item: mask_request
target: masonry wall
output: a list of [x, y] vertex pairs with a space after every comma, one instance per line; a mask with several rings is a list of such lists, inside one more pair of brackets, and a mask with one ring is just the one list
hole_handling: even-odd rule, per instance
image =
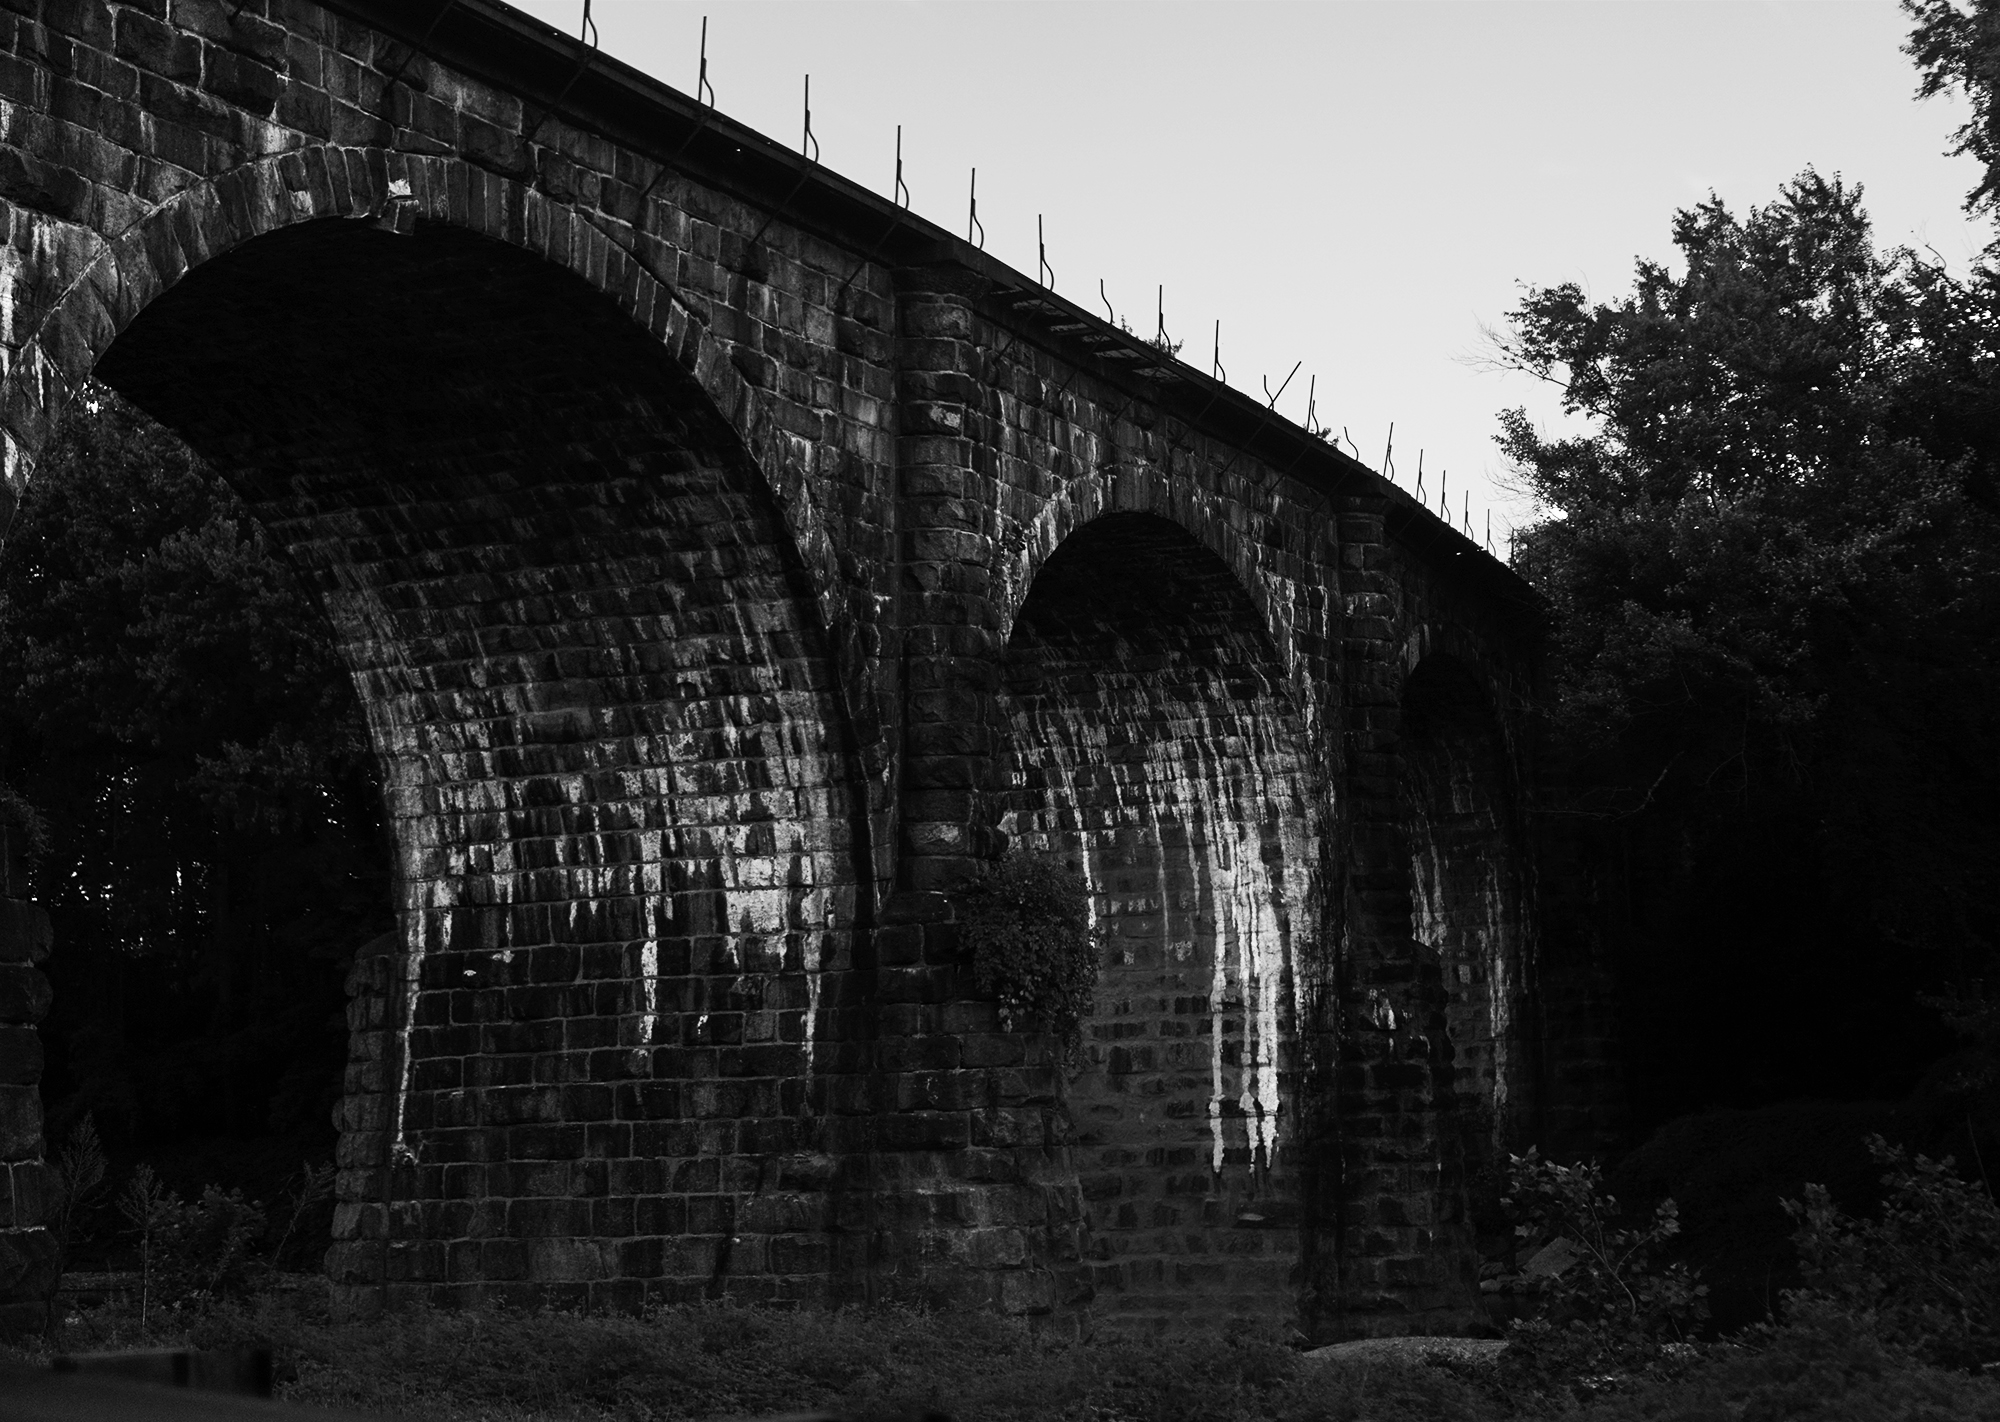
[[1104, 956], [1081, 1061], [1066, 1083], [1098, 1317], [1112, 1326], [1169, 1327], [1258, 1320], [1283, 1327], [1297, 1318], [1300, 1292], [1299, 1087], [1295, 958], [1320, 950], [1318, 857], [1300, 720], [1252, 606], [1229, 570], [1175, 526], [1148, 515], [1110, 515], [1079, 529], [1041, 570], [1009, 638], [1005, 695], [1012, 794], [1001, 824], [1022, 844], [1077, 862], [1088, 881]]
[[[1405, 679], [1429, 648], [1451, 646], [1495, 704], [1500, 762], [1518, 764], [1522, 628], [1450, 565], [1470, 554], [1352, 462], [1315, 448], [1278, 466], [1202, 423], [1216, 398], [1173, 361], [1075, 344], [1083, 325], [970, 251], [890, 265], [878, 230], [830, 233], [743, 197], [305, 0], [25, 0], [0, 18], [0, 427], [9, 508], [63, 405], [94, 370], [213, 458], [320, 588], [368, 708], [397, 833], [400, 940], [356, 965], [334, 1275], [350, 1305], [414, 1296], [620, 1304], [711, 1294], [784, 1301], [910, 1299], [1072, 1319], [1089, 1307], [1142, 1328], [1213, 1315], [1295, 1319], [1313, 1336], [1463, 1327], [1472, 1319], [1460, 1099], [1506, 1079], [1498, 988], [1534, 925], [1456, 869], [1425, 877], [1407, 825], [1459, 865], [1504, 860], [1499, 813], [1456, 821], [1461, 760], [1398, 760]], [[1115, 944], [1083, 1074], [1066, 1080], [1056, 1043], [1001, 1027], [959, 953], [952, 891], [1016, 837], [1080, 854]], [[16, 1189], [14, 1299], [40, 1289], [39, 1125], [20, 1090], [0, 1114]], [[1486, 995], [1453, 990], [1460, 963], [1486, 968]]]
[[466, 1299], [522, 1287], [593, 1303], [722, 1291], [757, 1298], [824, 1298], [830, 1269], [828, 1111], [852, 1064], [854, 931], [868, 860], [852, 743], [803, 571], [729, 432], [644, 334], [572, 278], [499, 244], [436, 227], [408, 235], [322, 222], [265, 238], [206, 264], [157, 301], [108, 353], [101, 372], [223, 468], [295, 560], [316, 574], [346, 644], [388, 773], [403, 931], [402, 960], [358, 1005], [359, 1044], [344, 1115], [340, 1283], [434, 1284]]

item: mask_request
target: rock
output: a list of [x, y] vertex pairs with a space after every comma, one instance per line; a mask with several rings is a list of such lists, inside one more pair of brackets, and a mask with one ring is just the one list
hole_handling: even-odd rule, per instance
[[1530, 1278], [1554, 1277], [1560, 1274], [1572, 1264], [1578, 1255], [1577, 1246], [1566, 1237], [1558, 1236], [1533, 1255], [1524, 1267], [1523, 1274]]
[[1308, 1365], [1375, 1366], [1387, 1363], [1425, 1364], [1442, 1361], [1475, 1365], [1494, 1361], [1509, 1344], [1503, 1339], [1448, 1337], [1405, 1336], [1355, 1340], [1325, 1346], [1305, 1353], [1303, 1359]]

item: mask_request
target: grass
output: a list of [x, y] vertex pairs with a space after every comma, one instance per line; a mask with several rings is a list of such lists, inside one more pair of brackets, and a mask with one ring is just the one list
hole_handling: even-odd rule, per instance
[[1457, 1371], [1411, 1363], [1318, 1367], [1288, 1348], [1242, 1333], [1156, 1341], [1059, 1339], [992, 1316], [931, 1314], [893, 1309], [828, 1314], [777, 1312], [723, 1304], [662, 1309], [637, 1317], [409, 1310], [376, 1322], [333, 1322], [321, 1284], [299, 1277], [236, 1300], [161, 1314], [143, 1331], [127, 1301], [75, 1306], [29, 1354], [149, 1346], [223, 1347], [256, 1340], [276, 1348], [283, 1397], [295, 1402], [393, 1414], [417, 1422], [658, 1422], [824, 1411], [861, 1419], [945, 1414], [959, 1422], [1479, 1422], [1564, 1417], [1590, 1422], [1731, 1422], [1746, 1418], [1817, 1422], [2000, 1422], [2000, 1381], [1922, 1367], [1883, 1348], [1865, 1324], [1837, 1315], [1815, 1316], [1742, 1345], [1691, 1350], [1673, 1375], [1550, 1386], [1518, 1370]]

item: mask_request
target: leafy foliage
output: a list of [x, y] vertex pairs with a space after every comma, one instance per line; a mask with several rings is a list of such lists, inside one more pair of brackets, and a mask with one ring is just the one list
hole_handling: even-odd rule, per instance
[[150, 1166], [140, 1165], [119, 1197], [119, 1207], [138, 1243], [142, 1275], [141, 1326], [154, 1306], [173, 1308], [219, 1296], [245, 1284], [254, 1245], [264, 1236], [266, 1221], [261, 1205], [245, 1199], [241, 1191], [206, 1186], [197, 1200], [189, 1201], [162, 1185]]
[[1950, 0], [1903, 0], [1903, 10], [1915, 23], [1905, 50], [1922, 72], [1921, 95], [1926, 98], [1953, 91], [1961, 93], [1971, 104], [1973, 117], [1956, 132], [1953, 153], [1971, 156], [1986, 169], [1964, 204], [1969, 211], [2000, 209], [2000, 104], [1996, 104], [1996, 90], [2000, 90], [2000, 7], [1991, 0], [1971, 0], [1969, 8]]
[[0, 556], [0, 656], [15, 673], [0, 690], [0, 780], [31, 805], [40, 840], [37, 894], [49, 907], [61, 948], [48, 965], [56, 988], [46, 1089], [55, 1128], [91, 1112], [114, 1159], [214, 1132], [255, 1134], [271, 1128], [323, 1134], [344, 1054], [342, 973], [353, 946], [388, 926], [388, 850], [361, 711], [323, 615], [239, 498], [177, 439], [104, 387], [90, 386], [47, 449]]
[[1841, 1212], [1823, 1186], [1807, 1185], [1804, 1201], [1785, 1202], [1798, 1227], [1793, 1237], [1804, 1267], [1804, 1298], [1868, 1321], [1885, 1343], [1946, 1367], [1976, 1367], [2000, 1360], [2000, 1211], [1988, 1189], [1960, 1179], [1949, 1156], [1937, 1162], [1889, 1145], [1878, 1135], [1867, 1140], [1872, 1157], [1885, 1168], [1887, 1196], [1880, 1220], [1856, 1220]]
[[1090, 1010], [1099, 967], [1097, 938], [1091, 923], [1088, 886], [1081, 873], [1051, 855], [1012, 852], [954, 896], [960, 920], [962, 945], [971, 952], [978, 992], [998, 997], [1003, 1025], [1011, 1029], [1018, 1022], [1032, 1021], [1073, 1042]]
[[1519, 410], [1504, 415], [1501, 444], [1554, 515], [1525, 539], [1525, 564], [1554, 603], [1562, 654], [1562, 710], [1574, 730], [1609, 736], [1650, 720], [1671, 724], [1656, 754], [1685, 754], [1706, 777], [1753, 731], [1796, 753], [1798, 733], [1824, 711], [1844, 664], [1871, 633], [1906, 631], [1936, 609], [1992, 610], [1994, 516], [1977, 462], [1993, 439], [1990, 395], [1978, 430], [1932, 428], [1941, 399], [1994, 373], [2000, 335], [1992, 294], [1905, 253], [1876, 253], [1858, 189], [1808, 171], [1740, 220], [1716, 198], [1676, 215], [1672, 233], [1686, 270], [1642, 260], [1630, 297], [1592, 304], [1575, 284], [1532, 290], [1517, 310], [1504, 349], [1518, 367], [1562, 386], [1564, 408], [1593, 422], [1589, 435], [1545, 439]]
[[[1550, 712], [1569, 785], [1582, 786], [1554, 809], [1601, 823], [1632, 872], [1638, 942], [1624, 955], [1627, 1001], [1655, 1003], [1627, 1036], [1640, 1112], [1658, 1119], [1720, 1101], [1746, 1105], [1791, 1093], [1869, 1091], [1890, 1056], [1912, 1083], [1939, 1043], [1914, 994], [1980, 971], [2000, 948], [2000, 835], [1986, 807], [2000, 794], [2000, 316], [2000, 281], [1984, 268], [1957, 275], [1911, 252], [1877, 250], [1857, 186], [1807, 170], [1765, 205], [1738, 214], [1714, 197], [1673, 218], [1676, 262], [1640, 261], [1629, 294], [1597, 302], [1572, 283], [1528, 290], [1500, 343], [1508, 364], [1553, 384], [1582, 433], [1545, 434], [1519, 409], [1503, 416], [1500, 443], [1546, 515], [1517, 541], [1515, 562], [1546, 599], [1552, 647]], [[1884, 1057], [1833, 1065], [1852, 1077], [1833, 1080], [1809, 1040], [1866, 1022]], [[1707, 1074], [1685, 1049], [1687, 1020], [1756, 1054]], [[1720, 996], [1700, 987], [1726, 972], [1736, 991]]]
[[1507, 1386], [1538, 1393], [1578, 1387], [1588, 1394], [1590, 1379], [1671, 1371], [1692, 1357], [1685, 1342], [1693, 1327], [1706, 1317], [1705, 1288], [1684, 1264], [1659, 1265], [1658, 1252], [1679, 1233], [1678, 1211], [1671, 1197], [1660, 1202], [1649, 1217], [1629, 1221], [1616, 1198], [1605, 1190], [1600, 1168], [1590, 1161], [1568, 1166], [1542, 1158], [1532, 1147], [1524, 1156], [1509, 1156], [1509, 1188], [1501, 1203], [1516, 1223], [1524, 1276], [1543, 1298], [1539, 1317], [1513, 1323], [1502, 1373]]
[[1656, 1255], [1680, 1230], [1677, 1207], [1672, 1197], [1662, 1200], [1647, 1219], [1629, 1222], [1616, 1197], [1605, 1191], [1600, 1166], [1588, 1160], [1569, 1167], [1543, 1158], [1532, 1146], [1524, 1156], [1510, 1156], [1510, 1183], [1502, 1205], [1517, 1219], [1516, 1234], [1527, 1246], [1546, 1247], [1558, 1240], [1567, 1241], [1569, 1263], [1547, 1275], [1546, 1296], [1550, 1313], [1593, 1325], [1607, 1325], [1636, 1340], [1680, 1339], [1706, 1315], [1704, 1286], [1697, 1284], [1684, 1264], [1655, 1267]]
[[2000, 1422], [2000, 1382], [1921, 1365], [1883, 1344], [1865, 1321], [1818, 1303], [1805, 1303], [1780, 1327], [1767, 1329], [1741, 1343], [1708, 1347], [1692, 1363], [1668, 1376], [1647, 1377], [1594, 1397], [1588, 1405], [1565, 1414], [1582, 1422], [1703, 1422], [1742, 1418], [1746, 1422], [1945, 1422]]
[[254, 1245], [263, 1238], [267, 1222], [260, 1204], [246, 1199], [240, 1189], [223, 1190], [212, 1185], [205, 1187], [198, 1200], [183, 1201], [169, 1192], [158, 1236], [165, 1273], [182, 1294], [216, 1295], [243, 1284]]
[[2000, 1084], [2000, 996], [1990, 991], [1985, 981], [1976, 979], [1965, 987], [1951, 986], [1939, 993], [1922, 995], [1920, 1002], [1938, 1013], [1960, 1041], [1960, 1049], [1949, 1062], [1940, 1085], [1948, 1094], [1974, 1099]]

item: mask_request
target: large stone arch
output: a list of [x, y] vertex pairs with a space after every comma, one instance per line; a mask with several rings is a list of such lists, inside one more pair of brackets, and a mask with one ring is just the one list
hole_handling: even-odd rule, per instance
[[1125, 1328], [1173, 1327], [1237, 1316], [1289, 1323], [1299, 1317], [1301, 1116], [1297, 991], [1299, 960], [1319, 952], [1319, 827], [1305, 720], [1263, 619], [1235, 572], [1180, 525], [1150, 513], [1121, 511], [1081, 522], [1042, 564], [1012, 620], [1000, 707], [1007, 726], [1001, 828], [1024, 845], [1061, 854], [1083, 868], [1107, 947], [1081, 1065], [1067, 1081], [1072, 1145], [1085, 1202], [1087, 1251], [1101, 1319]]
[[241, 490], [325, 597], [371, 717], [398, 839], [401, 951], [358, 967], [333, 1274], [355, 1302], [403, 1293], [598, 1303], [723, 1292], [754, 1298], [823, 1298], [849, 1261], [833, 1257], [831, 1191], [840, 1170], [824, 1136], [830, 1044], [850, 1034], [854, 932], [869, 910], [867, 824], [830, 630], [830, 548], [804, 489], [810, 445], [783, 431], [672, 290], [585, 218], [538, 192], [459, 161], [330, 148], [260, 160], [186, 191], [113, 238], [63, 289], [1, 389], [15, 488], [66, 397], [94, 370], [186, 437]]
[[[642, 221], [615, 235], [597, 213], [460, 157], [427, 156], [390, 149], [312, 144], [252, 159], [214, 177], [194, 178], [159, 204], [127, 203], [138, 211], [111, 237], [2, 204], [12, 241], [0, 245], [8, 334], [25, 336], [16, 345], [0, 344], [0, 531], [27, 484], [41, 443], [120, 330], [189, 271], [255, 237], [304, 222], [344, 217], [407, 232], [418, 220], [452, 225], [526, 250], [568, 270], [618, 306], [693, 378], [737, 435], [782, 513], [829, 628], [842, 622], [835, 551], [811, 490], [812, 443], [778, 426], [769, 407], [665, 276], [675, 251], [653, 233], [667, 225]], [[55, 291], [34, 290], [43, 276], [54, 278]]]

